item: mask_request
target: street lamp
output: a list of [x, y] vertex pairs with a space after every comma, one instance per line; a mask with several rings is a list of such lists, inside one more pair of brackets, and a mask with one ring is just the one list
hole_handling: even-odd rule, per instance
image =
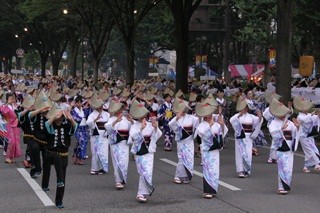
[[68, 14], [68, 10], [67, 9], [63, 9], [63, 14], [67, 15]]

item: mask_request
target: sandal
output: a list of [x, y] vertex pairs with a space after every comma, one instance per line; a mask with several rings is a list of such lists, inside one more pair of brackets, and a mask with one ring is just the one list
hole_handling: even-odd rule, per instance
[[204, 198], [209, 199], [213, 198], [213, 195], [208, 193], [204, 193], [203, 196]]
[[276, 192], [281, 195], [285, 195], [289, 192], [288, 191], [281, 189], [280, 189]]
[[138, 195], [136, 199], [139, 203], [143, 203], [147, 202], [147, 199], [142, 195]]
[[258, 150], [254, 148], [252, 150], [252, 155], [257, 156], [258, 156]]
[[310, 170], [306, 167], [303, 168], [303, 173], [310, 173]]
[[175, 178], [174, 181], [174, 183], [179, 184], [183, 183], [182, 182], [179, 178]]
[[119, 190], [124, 188], [124, 185], [120, 183], [116, 183], [115, 188]]

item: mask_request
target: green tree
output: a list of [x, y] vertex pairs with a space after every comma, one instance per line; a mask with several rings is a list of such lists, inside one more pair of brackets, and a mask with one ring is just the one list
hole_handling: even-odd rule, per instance
[[152, 7], [153, 8], [160, 0], [120, 0], [116, 1], [110, 0], [104, 0], [106, 4], [111, 10], [117, 27], [122, 36], [124, 43], [126, 51], [126, 79], [128, 84], [133, 84], [134, 80], [135, 63], [135, 45], [136, 29], [138, 25], [146, 15]]
[[189, 24], [190, 20], [193, 14], [200, 4], [202, 0], [195, 0], [197, 1], [189, 0], [164, 0], [170, 9], [174, 19], [174, 35], [176, 46], [177, 61], [176, 62], [176, 90], [181, 89], [184, 93], [188, 93], [188, 85], [187, 81], [188, 75], [188, 65], [189, 67], [188, 58], [188, 46]]

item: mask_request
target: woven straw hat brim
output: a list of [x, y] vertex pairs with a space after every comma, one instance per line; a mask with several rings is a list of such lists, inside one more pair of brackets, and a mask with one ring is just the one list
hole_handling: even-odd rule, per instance
[[120, 102], [111, 101], [110, 106], [109, 104], [108, 112], [112, 114], [116, 113], [120, 110], [121, 110], [123, 106], [124, 105]]
[[23, 108], [28, 109], [33, 105], [34, 105], [35, 101], [35, 98], [30, 95], [27, 95], [21, 105]]
[[236, 107], [236, 111], [240, 112], [240, 111], [244, 110], [247, 106], [247, 102], [243, 99], [241, 100], [239, 97]]
[[195, 111], [197, 115], [197, 116], [201, 117], [205, 117], [213, 114], [213, 113], [217, 108], [217, 106], [213, 106], [207, 103], [197, 103], [195, 107]]
[[204, 101], [204, 103], [208, 103], [210, 105], [214, 106], [218, 106], [218, 104], [216, 100], [213, 96], [214, 95], [210, 94], [209, 95]]
[[134, 100], [131, 107], [130, 108], [129, 113], [132, 117], [134, 119], [140, 119], [145, 117], [149, 112], [143, 105], [138, 102], [139, 101]]
[[55, 103], [51, 109], [50, 109], [46, 115], [47, 119], [50, 119], [56, 116], [59, 112], [63, 111], [60, 107], [59, 109]]
[[93, 94], [93, 92], [91, 91], [89, 91], [85, 93], [83, 97], [86, 99], [88, 99], [92, 98]]
[[106, 101], [110, 96], [110, 95], [107, 90], [100, 90], [98, 94], [99, 98], [100, 98], [104, 101]]
[[50, 96], [50, 99], [53, 101], [59, 101], [62, 97], [62, 95], [60, 93], [52, 92]]
[[127, 90], [123, 90], [121, 94], [121, 97], [129, 97], [130, 96], [130, 92]]
[[122, 90], [118, 88], [114, 88], [113, 91], [113, 95], [117, 95], [116, 96], [120, 94], [122, 91]]
[[97, 100], [92, 100], [91, 102], [91, 106], [93, 109], [97, 109], [103, 106], [104, 102], [100, 99], [95, 99]]
[[36, 99], [35, 100], [35, 104], [34, 102], [35, 108], [36, 110], [41, 109], [47, 107], [52, 107], [53, 105], [52, 101], [51, 101], [45, 93], [44, 91], [41, 91], [38, 95]]
[[75, 97], [78, 93], [78, 91], [76, 90], [71, 90], [67, 92], [67, 95], [71, 97]]
[[274, 98], [278, 100], [282, 97], [281, 96], [275, 93], [271, 93], [267, 92], [265, 94], [265, 101], [270, 104], [271, 100]]
[[180, 90], [176, 93], [175, 97], [178, 98], [180, 98], [182, 95], [184, 98], [184, 93]]
[[269, 108], [271, 114], [276, 117], [282, 117], [291, 112], [291, 110], [284, 105], [284, 104], [280, 102], [275, 98], [273, 98], [270, 103]]
[[187, 102], [181, 99], [176, 98], [174, 101], [173, 106], [173, 110], [176, 114], [182, 111], [184, 111], [188, 109], [190, 109], [190, 107], [189, 107]]
[[192, 102], [196, 101], [197, 95], [196, 93], [191, 92], [189, 95], [189, 101]]
[[314, 105], [311, 101], [304, 99], [301, 97], [295, 96], [297, 97], [294, 97], [293, 101], [293, 105], [296, 110], [301, 111], [307, 111], [311, 110], [314, 106]]

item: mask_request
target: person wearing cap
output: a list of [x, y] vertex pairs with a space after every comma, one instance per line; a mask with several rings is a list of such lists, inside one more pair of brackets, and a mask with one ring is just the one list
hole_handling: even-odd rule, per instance
[[167, 151], [172, 151], [172, 143], [174, 138], [174, 134], [172, 130], [170, 128], [168, 124], [172, 119], [173, 117], [172, 106], [171, 99], [172, 99], [170, 94], [166, 93], [163, 95], [164, 102], [160, 107], [157, 114], [157, 117], [159, 121], [160, 125], [163, 129], [164, 133], [164, 141], [165, 145], [164, 150]]
[[310, 168], [312, 168], [316, 171], [320, 171], [320, 157], [319, 151], [315, 143], [314, 136], [318, 135], [318, 129], [315, 125], [314, 119], [314, 115], [308, 112], [314, 107], [312, 102], [301, 97], [297, 96], [293, 98], [293, 103], [294, 107], [299, 113], [297, 119], [301, 126], [299, 130], [300, 135], [299, 139], [300, 143], [305, 155], [303, 173], [311, 173]]
[[219, 117], [218, 122], [215, 122], [212, 115], [217, 108], [217, 105], [211, 105], [206, 100], [201, 103], [197, 103], [195, 109], [197, 116], [204, 118], [197, 128], [194, 136], [199, 136], [201, 139], [201, 150], [202, 156], [203, 174], [203, 197], [209, 199], [213, 197], [218, 191], [218, 187], [220, 168], [220, 151], [223, 147], [223, 138], [226, 134], [224, 131], [224, 122], [222, 116]]
[[257, 136], [260, 130], [263, 119], [260, 111], [256, 111], [258, 116], [248, 113], [249, 109], [247, 103], [247, 101], [243, 98], [241, 96], [238, 100], [236, 108], [237, 113], [230, 118], [230, 122], [235, 132], [235, 154], [236, 170], [238, 178], [243, 178], [247, 177], [251, 174], [252, 166], [252, 151], [253, 141]]
[[28, 94], [23, 101], [21, 105], [21, 107], [19, 107], [19, 111], [16, 111], [18, 119], [20, 126], [23, 131], [23, 142], [28, 145], [27, 146], [25, 159], [23, 163], [26, 168], [30, 168], [32, 164], [35, 164], [31, 161], [33, 160], [32, 154], [30, 150], [30, 147], [35, 143], [33, 132], [31, 128], [30, 121], [28, 115], [30, 111], [34, 110], [34, 104], [35, 98]]
[[91, 165], [91, 175], [106, 174], [108, 171], [108, 152], [109, 148], [107, 134], [104, 126], [108, 121], [111, 115], [107, 112], [103, 111], [103, 106], [104, 102], [100, 99], [96, 93], [92, 97], [90, 105], [94, 111], [88, 116], [86, 123], [91, 131], [91, 135], [90, 139], [91, 147], [92, 160]]
[[[33, 164], [34, 164], [30, 171], [30, 174], [32, 178], [36, 178], [40, 175], [42, 170], [41, 165], [40, 152], [42, 152], [42, 156], [43, 155], [45, 151], [44, 150], [45, 145], [47, 145], [47, 132], [45, 127], [45, 123], [47, 120], [46, 115], [49, 110], [52, 106], [53, 104], [52, 103], [47, 96], [44, 91], [41, 91], [35, 100], [34, 105], [35, 109], [29, 112], [28, 115], [30, 122], [30, 127], [33, 133], [35, 142], [30, 145], [30, 151]], [[42, 183], [42, 188], [44, 189], [48, 188], [48, 185], [44, 185], [47, 183]]]
[[15, 102], [15, 95], [11, 93], [7, 93], [6, 96], [6, 104], [0, 106], [0, 112], [7, 122], [6, 127], [7, 128], [6, 137], [8, 140], [8, 144], [6, 152], [5, 163], [13, 163], [15, 158], [17, 158], [21, 156], [20, 142], [20, 129], [18, 126], [18, 121], [17, 116], [15, 113], [16, 108], [17, 110], [17, 106]]
[[114, 170], [115, 182], [115, 186], [117, 190], [123, 189], [127, 182], [127, 176], [129, 160], [129, 147], [128, 143], [129, 132], [131, 127], [134, 122], [131, 116], [124, 110], [125, 108], [124, 104], [118, 101], [112, 100], [109, 106], [109, 114], [113, 114], [105, 125], [105, 128], [108, 134], [109, 143], [110, 147], [110, 152]]
[[149, 112], [142, 104], [135, 100], [134, 100], [130, 108], [129, 112], [131, 116], [135, 121], [131, 127], [129, 133], [128, 144], [132, 144], [131, 153], [134, 154], [137, 170], [139, 174], [139, 183], [137, 195], [136, 199], [139, 202], [145, 203], [147, 200], [146, 196], [152, 194], [154, 190], [153, 186], [152, 181], [154, 158], [154, 153], [156, 152], [157, 142], [162, 134], [161, 130], [158, 127], [158, 123], [154, 118], [148, 123], [147, 118]]
[[53, 164], [55, 168], [57, 177], [57, 184], [55, 200], [56, 207], [60, 209], [65, 207], [63, 205], [63, 200], [65, 188], [66, 173], [68, 164], [68, 152], [71, 142], [71, 137], [75, 132], [77, 128], [77, 124], [74, 120], [69, 111], [64, 111], [56, 106], [53, 106], [50, 110], [46, 115], [48, 119], [45, 123], [45, 126], [48, 133], [48, 142], [45, 148], [46, 150], [43, 156], [43, 182], [49, 183], [51, 165]]
[[272, 138], [272, 148], [276, 150], [276, 155], [278, 170], [278, 194], [287, 194], [290, 189], [291, 182], [292, 178], [293, 167], [294, 151], [296, 151], [298, 144], [299, 138], [298, 134], [299, 124], [296, 120], [292, 121], [288, 120], [291, 110], [284, 105], [275, 98], [273, 98], [269, 106], [270, 112], [274, 117], [268, 126], [268, 128]]
[[78, 127], [75, 133], [75, 136], [77, 141], [76, 145], [74, 149], [73, 162], [76, 165], [84, 165], [84, 164], [83, 160], [86, 159], [87, 146], [89, 139], [88, 131], [88, 127], [86, 123], [86, 119], [88, 116], [89, 107], [84, 109], [82, 106], [83, 101], [81, 96], [77, 96], [75, 99], [74, 103], [75, 107], [72, 107], [71, 114], [74, 120], [78, 123]]
[[177, 153], [179, 162], [176, 168], [174, 182], [178, 184], [184, 183], [188, 183], [192, 178], [193, 174], [194, 160], [194, 145], [193, 134], [198, 125], [199, 121], [198, 117], [191, 115], [187, 113], [190, 109], [187, 102], [181, 99], [175, 98], [173, 105], [173, 110], [176, 115], [168, 124], [171, 129], [175, 134], [175, 140], [177, 143]]

